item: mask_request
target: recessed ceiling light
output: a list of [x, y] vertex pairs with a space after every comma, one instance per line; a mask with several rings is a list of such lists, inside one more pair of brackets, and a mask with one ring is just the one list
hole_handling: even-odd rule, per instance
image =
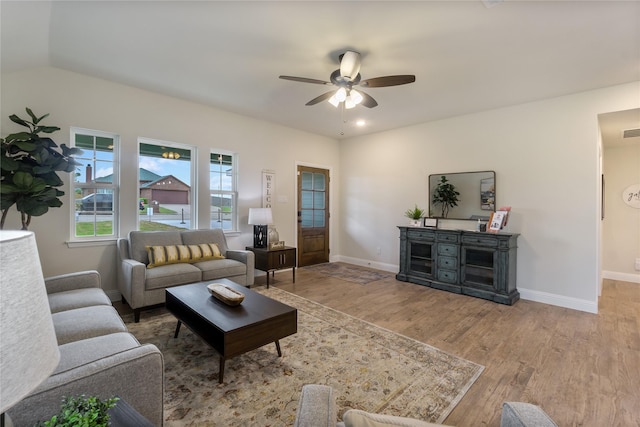
[[357, 126], [362, 127], [366, 125], [366, 121], [361, 119], [359, 120], [357, 120], [356, 123]]

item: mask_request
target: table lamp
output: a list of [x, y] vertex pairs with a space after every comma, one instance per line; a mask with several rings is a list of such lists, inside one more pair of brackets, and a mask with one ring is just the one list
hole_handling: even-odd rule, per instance
[[60, 356], [36, 244], [34, 232], [26, 231], [0, 230], [0, 413], [0, 423], [12, 425], [4, 414], [52, 374], [59, 362]]
[[254, 241], [253, 246], [256, 248], [267, 248], [267, 226], [273, 223], [271, 208], [250, 208], [248, 222], [249, 225], [254, 225]]

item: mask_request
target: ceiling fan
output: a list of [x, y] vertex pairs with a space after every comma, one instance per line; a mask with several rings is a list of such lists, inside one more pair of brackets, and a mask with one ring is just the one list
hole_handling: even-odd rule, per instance
[[344, 107], [348, 109], [352, 108], [359, 104], [369, 108], [377, 107], [378, 103], [374, 98], [362, 91], [353, 89], [354, 86], [369, 88], [385, 87], [401, 85], [415, 82], [415, 75], [394, 75], [378, 77], [362, 80], [359, 72], [361, 64], [360, 53], [348, 50], [344, 54], [340, 55], [340, 68], [331, 73], [330, 77], [330, 81], [326, 81], [308, 78], [280, 75], [279, 78], [298, 82], [338, 86], [337, 90], [331, 91], [323, 94], [309, 101], [305, 105], [309, 106], [314, 105], [326, 100], [336, 107], [344, 102]]

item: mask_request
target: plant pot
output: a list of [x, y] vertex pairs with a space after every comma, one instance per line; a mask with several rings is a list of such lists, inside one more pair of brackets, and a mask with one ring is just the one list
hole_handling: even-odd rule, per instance
[[419, 227], [422, 225], [422, 221], [421, 219], [413, 220], [415, 219], [410, 219], [409, 222], [409, 226], [415, 227]]

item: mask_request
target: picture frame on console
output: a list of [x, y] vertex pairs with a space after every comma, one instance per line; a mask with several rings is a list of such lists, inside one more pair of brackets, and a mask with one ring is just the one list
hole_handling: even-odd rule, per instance
[[423, 226], [427, 228], [437, 228], [438, 224], [438, 218], [426, 217], [424, 217], [423, 220]]

